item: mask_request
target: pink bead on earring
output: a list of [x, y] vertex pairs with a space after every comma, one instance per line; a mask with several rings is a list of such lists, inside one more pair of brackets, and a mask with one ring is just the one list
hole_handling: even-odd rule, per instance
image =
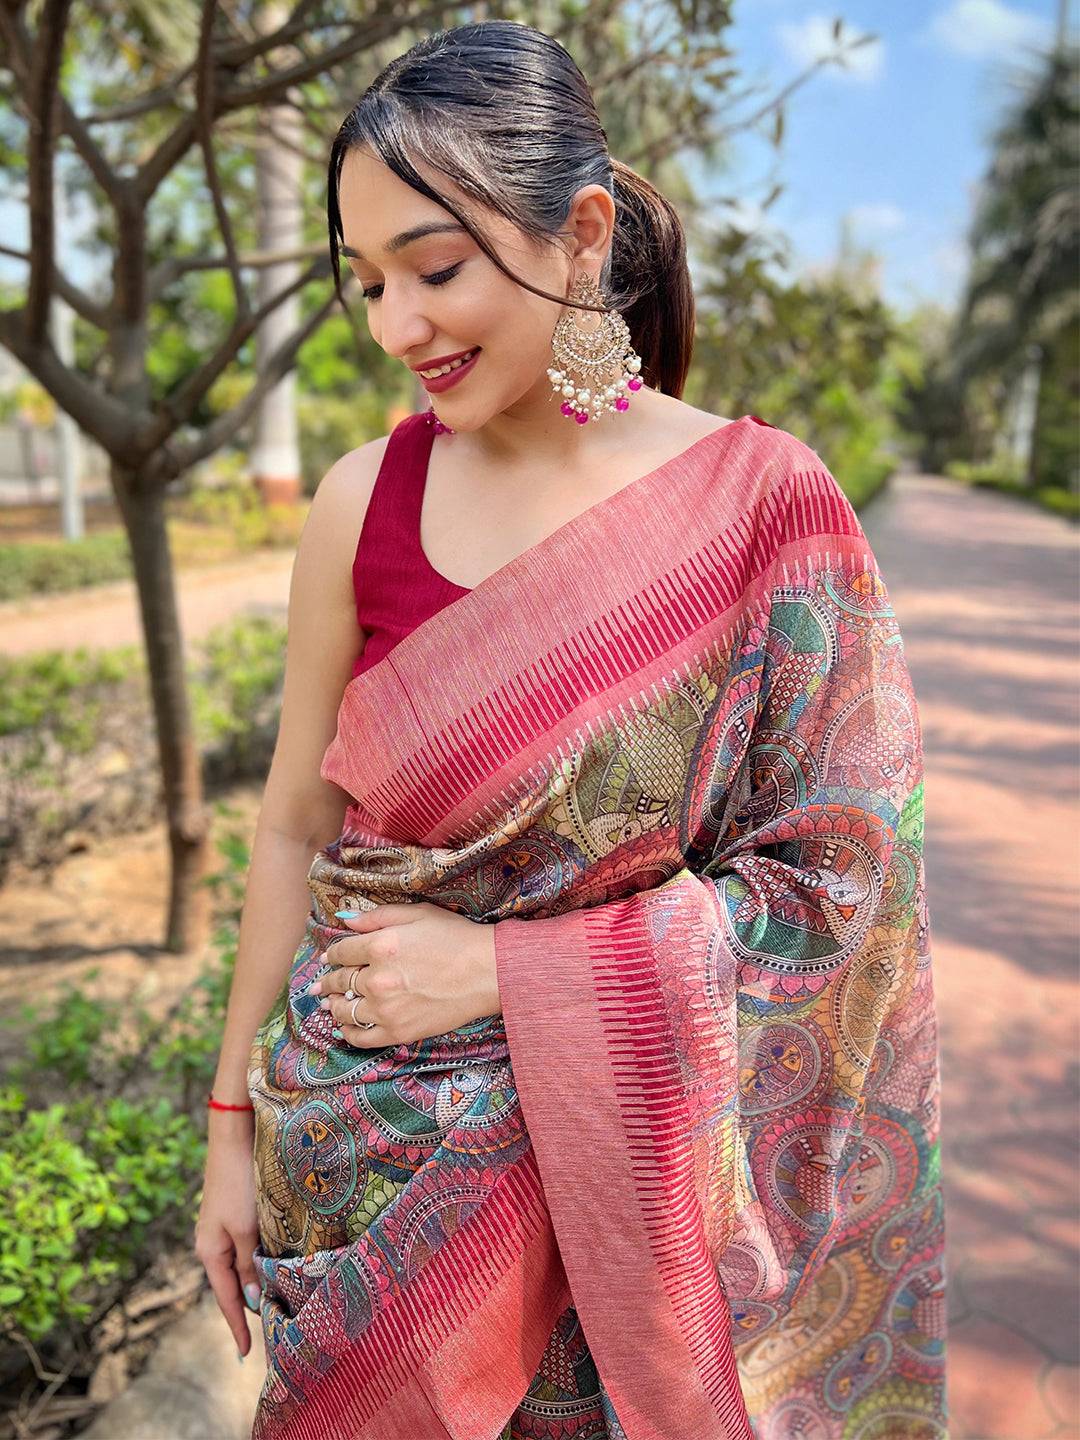
[[427, 422], [431, 425], [436, 434], [445, 433], [456, 433], [453, 429], [444, 423], [436, 414], [433, 406], [431, 406], [426, 413]]

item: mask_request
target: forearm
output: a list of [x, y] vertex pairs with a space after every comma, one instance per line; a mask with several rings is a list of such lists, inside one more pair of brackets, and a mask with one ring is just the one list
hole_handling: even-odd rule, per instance
[[214, 1095], [229, 1104], [247, 1102], [247, 1074], [250, 1049], [258, 1026], [262, 1023], [287, 976], [310, 909], [311, 894], [305, 880], [318, 842], [296, 838], [271, 829], [260, 820], [254, 839], [241, 917], [237, 954], [214, 1085]]

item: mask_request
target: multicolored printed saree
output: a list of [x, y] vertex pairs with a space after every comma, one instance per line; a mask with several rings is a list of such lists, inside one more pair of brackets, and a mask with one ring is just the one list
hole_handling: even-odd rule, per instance
[[[347, 686], [321, 773], [354, 796], [341, 837], [313, 858], [311, 915], [289, 977], [251, 1050], [267, 1373], [253, 1432], [255, 1440], [935, 1440], [946, 1435], [944, 1225], [939, 1170], [938, 1049], [922, 859], [922, 736], [899, 629], [873, 555], [851, 506], [813, 449], [747, 415], [588, 509], [425, 622]], [[415, 1044], [365, 1051], [337, 1041], [309, 985], [327, 969], [336, 908], [405, 901], [433, 902], [495, 927], [502, 1013]]]

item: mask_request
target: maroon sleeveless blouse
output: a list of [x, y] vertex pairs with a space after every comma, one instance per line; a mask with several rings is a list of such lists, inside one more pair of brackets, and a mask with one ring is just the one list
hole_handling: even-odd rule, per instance
[[420, 518], [430, 452], [437, 431], [425, 412], [418, 412], [403, 419], [389, 435], [360, 533], [352, 569], [358, 623], [369, 637], [354, 665], [353, 678], [376, 663], [417, 626], [457, 598], [469, 593], [469, 587], [460, 587], [436, 571], [427, 560], [420, 543]]
[[[437, 433], [430, 412], [418, 412], [404, 418], [389, 435], [357, 544], [352, 571], [358, 623], [369, 639], [353, 667], [353, 678], [375, 664], [419, 624], [471, 590], [446, 578], [429, 563], [420, 543], [420, 520], [430, 452]], [[758, 424], [769, 425], [760, 416], [751, 416]]]

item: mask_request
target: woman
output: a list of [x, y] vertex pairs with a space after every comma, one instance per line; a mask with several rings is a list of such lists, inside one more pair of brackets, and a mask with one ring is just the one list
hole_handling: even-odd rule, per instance
[[491, 20], [434, 34], [388, 66], [345, 120], [330, 157], [330, 244], [360, 278], [374, 341], [424, 378], [434, 406], [335, 463], [316, 493], [294, 567], [281, 729], [257, 830], [214, 1100], [248, 1109], [214, 1110], [197, 1247], [242, 1354], [249, 1348], [241, 1284], [260, 1313], [269, 1369], [253, 1431], [256, 1440], [452, 1440], [938, 1437], [945, 1435], [943, 1263], [935, 1022], [922, 859], [922, 755], [918, 715], [888, 592], [853, 509], [813, 449], [753, 415], [722, 419], [681, 402], [695, 312], [678, 217], [646, 182], [610, 157], [586, 82], [558, 42], [522, 24]]

